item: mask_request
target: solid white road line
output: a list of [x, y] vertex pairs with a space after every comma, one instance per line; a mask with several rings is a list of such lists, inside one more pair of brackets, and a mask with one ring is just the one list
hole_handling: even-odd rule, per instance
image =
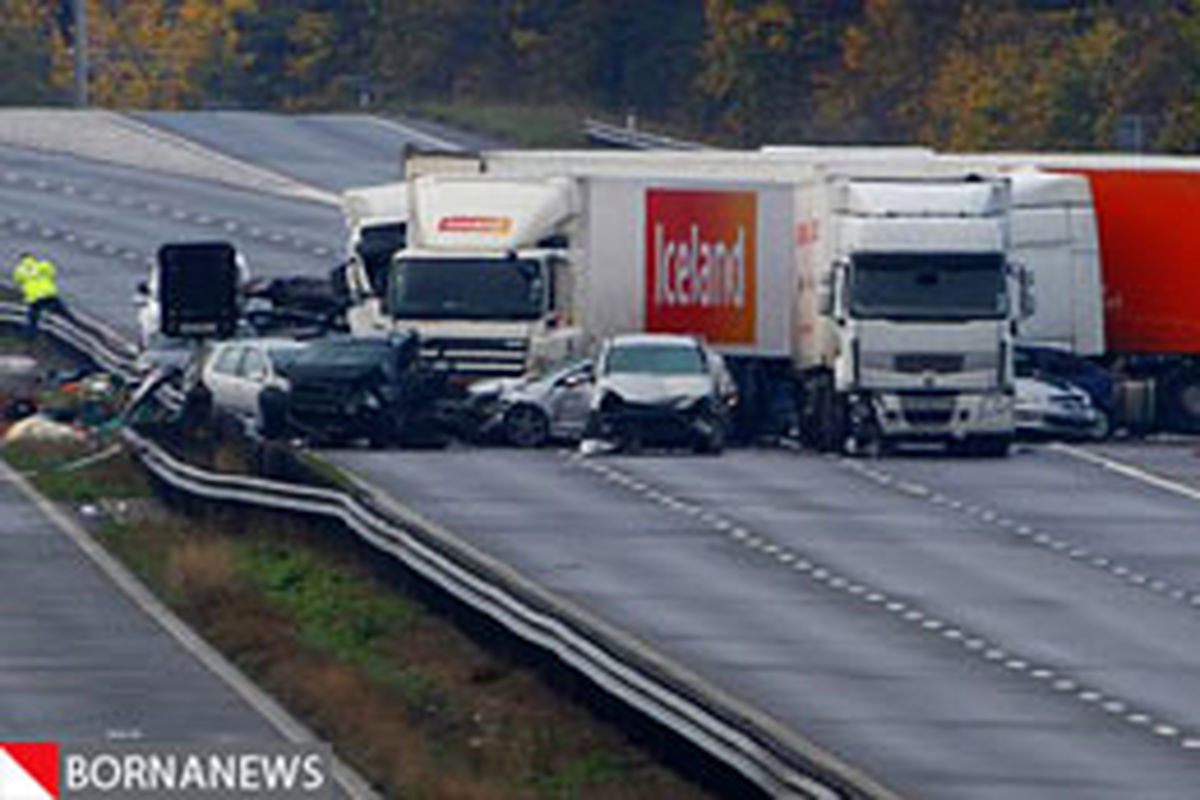
[[1050, 445], [1049, 449], [1077, 459], [1097, 465], [1113, 472], [1196, 501], [1200, 501], [1200, 489], [1169, 479], [1146, 470], [1078, 447], [1059, 443]]

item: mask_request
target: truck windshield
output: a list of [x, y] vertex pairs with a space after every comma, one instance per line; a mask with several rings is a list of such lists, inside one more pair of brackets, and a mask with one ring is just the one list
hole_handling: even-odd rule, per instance
[[394, 254], [405, 247], [407, 227], [405, 223], [393, 223], [374, 225], [365, 227], [359, 232], [360, 237], [356, 249], [365, 266], [372, 289], [376, 294], [382, 294], [384, 290], [386, 272]]
[[1008, 310], [1008, 302], [1005, 263], [1001, 254], [957, 254], [898, 253], [894, 254], [859, 254], [853, 258], [849, 291], [849, 309], [856, 318], [952, 320], [1004, 318]]
[[401, 258], [395, 262], [389, 294], [391, 314], [396, 318], [425, 319], [538, 319], [544, 312], [546, 291], [539, 263], [528, 259], [426, 258]]

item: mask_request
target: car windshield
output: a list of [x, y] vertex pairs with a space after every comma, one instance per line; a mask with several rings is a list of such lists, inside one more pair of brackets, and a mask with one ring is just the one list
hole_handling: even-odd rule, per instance
[[456, 258], [437, 259], [403, 258], [395, 262], [389, 294], [391, 315], [401, 319], [537, 319], [543, 315], [546, 292], [539, 263], [525, 259], [490, 259]]
[[849, 291], [849, 308], [854, 317], [920, 320], [998, 319], [1005, 317], [1008, 307], [1007, 285], [1004, 260], [1000, 254], [952, 254], [901, 253], [897, 254], [860, 254], [853, 258]]
[[640, 343], [613, 346], [609, 351], [605, 363], [605, 374], [625, 373], [671, 375], [705, 374], [706, 367], [702, 352], [695, 346], [684, 344], [658, 344]]

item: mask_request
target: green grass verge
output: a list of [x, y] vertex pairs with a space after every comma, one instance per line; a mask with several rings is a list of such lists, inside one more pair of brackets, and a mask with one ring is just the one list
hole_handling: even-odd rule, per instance
[[415, 106], [412, 110], [415, 115], [458, 128], [474, 132], [498, 139], [512, 146], [526, 148], [574, 148], [586, 146], [587, 141], [582, 131], [582, 122], [587, 113], [579, 109], [563, 106], [501, 104], [481, 105], [426, 103]]
[[128, 454], [122, 451], [83, 466], [75, 467], [80, 460], [100, 453], [114, 442], [110, 437], [79, 442], [18, 442], [4, 446], [4, 457], [13, 467], [29, 476], [37, 489], [51, 499], [72, 504], [94, 502], [101, 499], [128, 499], [148, 497], [151, 491], [146, 475]]
[[302, 640], [327, 653], [361, 666], [370, 666], [380, 655], [375, 648], [378, 644], [399, 633], [420, 611], [395, 593], [373, 585], [367, 577], [330, 564], [328, 557], [293, 542], [258, 539], [239, 543], [236, 549], [238, 571], [263, 593], [275, 607], [296, 620]]

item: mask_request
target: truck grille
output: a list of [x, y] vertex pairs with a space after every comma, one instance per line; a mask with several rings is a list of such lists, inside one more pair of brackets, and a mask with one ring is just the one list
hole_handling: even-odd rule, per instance
[[914, 374], [929, 373], [946, 374], [962, 372], [965, 365], [965, 357], [961, 354], [915, 353], [902, 353], [894, 356], [893, 365], [896, 372]]
[[421, 340], [421, 359], [431, 363], [444, 363], [451, 373], [481, 378], [486, 377], [515, 376], [523, 374], [526, 369], [528, 346], [528, 340], [523, 338], [504, 339], [455, 337], [434, 337]]
[[907, 424], [918, 426], [947, 426], [951, 422], [955, 408], [955, 400], [954, 396], [932, 395], [909, 395], [900, 397], [901, 411]]

